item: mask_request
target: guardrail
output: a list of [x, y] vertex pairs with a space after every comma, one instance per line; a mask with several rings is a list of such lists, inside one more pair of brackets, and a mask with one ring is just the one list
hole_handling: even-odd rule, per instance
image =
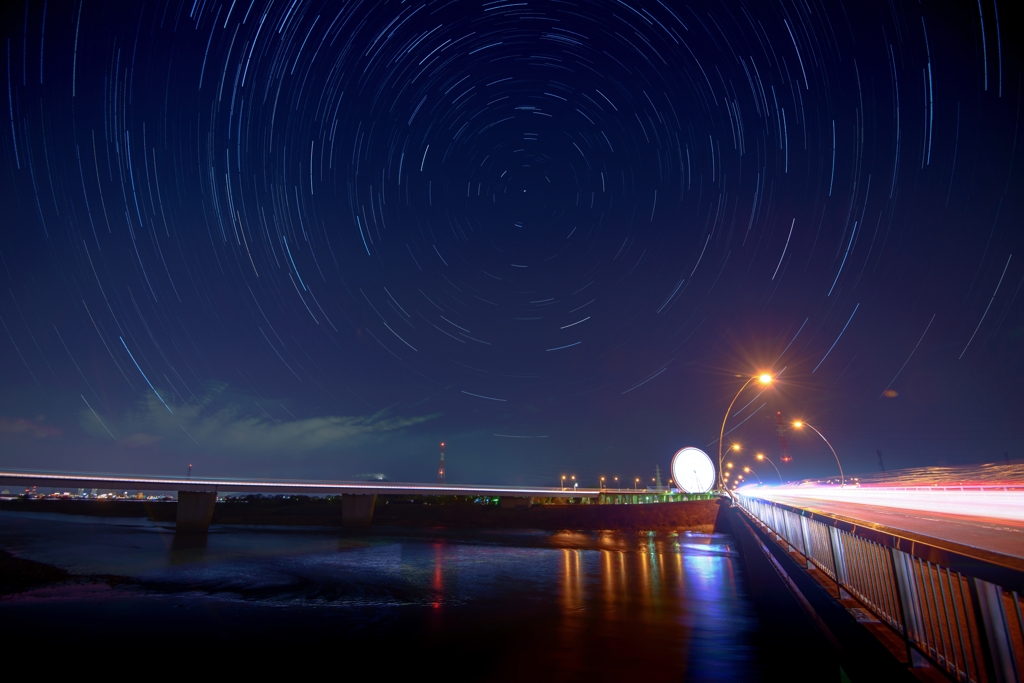
[[808, 568], [813, 565], [837, 584], [841, 597], [844, 590], [862, 603], [872, 614], [903, 638], [911, 664], [922, 657], [954, 680], [975, 683], [1024, 681], [1024, 619], [1022, 615], [1024, 572], [879, 530], [862, 527], [796, 507], [739, 493], [735, 498], [742, 509], [806, 559]]

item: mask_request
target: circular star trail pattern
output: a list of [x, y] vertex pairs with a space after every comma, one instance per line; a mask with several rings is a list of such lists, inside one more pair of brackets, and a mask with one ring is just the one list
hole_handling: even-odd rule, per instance
[[[544, 479], [567, 467], [583, 471], [664, 460], [682, 441], [708, 442], [740, 374], [773, 368], [783, 381], [736, 412], [733, 438], [773, 439], [775, 412], [812, 414], [873, 459], [878, 439], [910, 455], [912, 439], [946, 440], [939, 424], [989, 394], [986, 449], [1023, 446], [1011, 416], [1022, 404], [1005, 371], [1021, 367], [1021, 175], [1019, 158], [1021, 75], [1017, 36], [995, 3], [954, 4], [929, 10], [908, 4], [589, 2], [284, 2], [192, 0], [162, 5], [32, 3], [4, 10], [8, 131], [3, 134], [5, 204], [12, 207], [1, 245], [9, 293], [3, 303], [7, 432], [20, 438], [58, 422], [19, 415], [14, 393], [30, 394], [41, 412], [66, 414], [60, 437], [122, 449], [125, 437], [155, 458], [146, 467], [233, 447], [225, 432], [260, 439], [320, 452], [360, 445], [407, 452], [441, 434], [464, 434], [482, 478], [515, 472]], [[495, 466], [492, 453], [512, 454], [522, 467]]]

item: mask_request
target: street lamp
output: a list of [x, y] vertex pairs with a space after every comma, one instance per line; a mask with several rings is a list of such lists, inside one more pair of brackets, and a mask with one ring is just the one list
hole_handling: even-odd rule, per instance
[[726, 422], [733, 406], [740, 395], [750, 383], [756, 380], [761, 384], [767, 387], [774, 379], [772, 375], [768, 373], [763, 373], [749, 377], [741, 387], [730, 403], [728, 408], [725, 413], [720, 431], [720, 437], [718, 441], [718, 488], [723, 488], [722, 466], [723, 452], [722, 448]]
[[758, 453], [755, 457], [759, 460], [765, 460], [769, 462], [776, 470], [779, 477], [780, 484], [782, 483], [782, 479], [781, 474], [778, 469], [773, 462], [762, 453]]
[[744, 467], [744, 472], [747, 473], [752, 474], [758, 479], [759, 483], [763, 483], [763, 482], [753, 469], [749, 467]]
[[567, 476], [563, 475], [561, 477], [561, 490], [565, 491], [565, 481], [566, 477]]
[[835, 458], [840, 471], [841, 479], [841, 486], [845, 486], [845, 479], [840, 461], [836, 452], [829, 441], [823, 436], [820, 431], [805, 421], [793, 421], [793, 426], [798, 429], [807, 426], [820, 436], [830, 448]]
[[641, 479], [637, 478], [635, 480], [634, 487], [635, 491], [638, 490], [638, 484], [640, 480]]
[[603, 476], [601, 477], [600, 478], [600, 488], [603, 489], [605, 488], [605, 479], [607, 479]]

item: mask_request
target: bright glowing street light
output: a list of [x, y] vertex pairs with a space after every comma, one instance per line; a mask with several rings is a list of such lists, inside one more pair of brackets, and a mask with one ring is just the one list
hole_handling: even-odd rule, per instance
[[842, 468], [841, 463], [835, 450], [829, 442], [820, 431], [805, 421], [794, 421], [793, 426], [798, 429], [805, 426], [811, 429], [821, 437], [829, 447], [835, 458], [840, 471], [841, 479], [841, 486], [845, 486], [845, 479]]
[[774, 381], [774, 377], [770, 374], [765, 372], [749, 377], [739, 390], [730, 403], [728, 408], [725, 413], [720, 431], [720, 436], [718, 442], [718, 480], [719, 488], [723, 488], [724, 481], [722, 475], [723, 445], [725, 426], [729, 415], [737, 399], [750, 383], [756, 380], [762, 385], [766, 387]]
[[777, 467], [773, 462], [762, 453], [758, 453], [755, 457], [759, 460], [765, 460], [771, 464], [776, 471], [778, 475], [780, 483], [781, 484], [783, 480], [782, 479], [781, 474]]

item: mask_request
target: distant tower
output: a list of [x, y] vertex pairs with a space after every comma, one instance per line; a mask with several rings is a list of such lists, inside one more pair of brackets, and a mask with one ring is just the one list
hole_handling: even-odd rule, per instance
[[880, 449], [876, 449], [878, 459], [878, 463], [881, 471], [885, 473], [885, 468], [884, 466], [882, 453]]
[[445, 451], [445, 446], [444, 442], [441, 442], [440, 447], [440, 460], [438, 474], [438, 484], [445, 484], [445, 461], [444, 457]]
[[655, 475], [656, 473], [656, 490], [660, 491], [663, 487], [662, 481], [661, 477], [660, 466], [656, 464]]
[[792, 459], [789, 451], [788, 440], [785, 433], [787, 431], [782, 419], [781, 411], [778, 411], [776, 423], [780, 449], [780, 461], [788, 464]]

